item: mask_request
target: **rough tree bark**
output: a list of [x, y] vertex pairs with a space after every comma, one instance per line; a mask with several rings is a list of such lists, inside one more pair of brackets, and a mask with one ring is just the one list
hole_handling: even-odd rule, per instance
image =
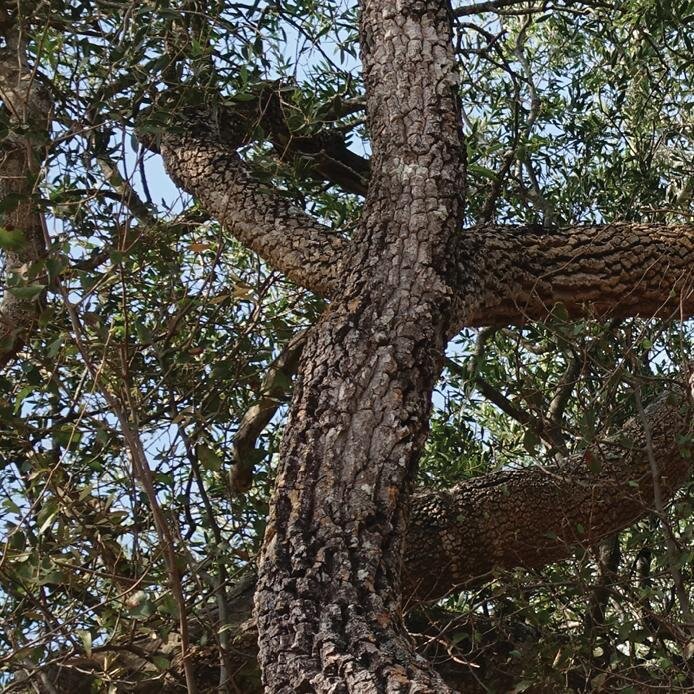
[[[265, 687], [268, 692], [450, 691], [436, 672], [416, 655], [401, 622], [402, 589], [424, 600], [499, 566], [538, 566], [561, 557], [575, 541], [589, 544], [643, 514], [653, 494], [638, 425], [627, 428], [637, 446], [627, 450], [614, 442], [590, 453], [597, 460], [569, 459], [557, 467], [500, 472], [450, 490], [407, 498], [426, 434], [432, 388], [440, 370], [446, 341], [460, 326], [499, 325], [542, 319], [560, 302], [570, 317], [643, 315], [690, 316], [694, 313], [694, 225], [623, 224], [573, 228], [538, 234], [527, 229], [490, 226], [461, 230], [464, 165], [458, 119], [450, 8], [446, 0], [362, 0], [361, 39], [373, 151], [365, 210], [351, 242], [340, 237], [253, 180], [235, 149], [244, 138], [222, 138], [214, 127], [164, 133], [158, 145], [170, 174], [238, 238], [293, 281], [331, 299], [330, 308], [308, 335], [282, 449], [278, 481], [260, 563], [255, 603]], [[691, 433], [691, 412], [663, 402], [650, 411], [653, 443], [663, 464], [662, 488], [671, 493], [689, 474], [689, 463], [676, 446], [675, 435]], [[20, 91], [29, 110], [13, 115], [23, 123], [30, 111], [44, 125], [48, 116], [46, 101], [33, 102], [29, 69], [6, 51], [0, 65], [0, 96], [10, 110]], [[23, 267], [43, 254], [40, 217], [28, 202], [2, 223], [24, 229], [32, 244], [29, 256], [7, 254], [8, 269]], [[7, 139], [2, 167], [4, 192], [30, 193], [11, 187], [38, 170], [35, 154]], [[36, 303], [16, 305], [6, 292], [2, 312], [2, 334], [12, 336], [11, 358], [35, 319]], [[402, 551], [406, 551], [406, 571], [401, 578]], [[580, 523], [587, 537], [576, 534]]]
[[627, 422], [618, 435], [594, 444], [581, 453], [551, 464], [494, 472], [465, 482], [449, 490], [421, 492], [412, 499], [404, 563], [405, 593], [421, 600], [435, 600], [457, 586], [477, 584], [489, 579], [494, 569], [537, 568], [566, 557], [577, 546], [594, 547], [606, 536], [631, 524], [653, 509], [654, 485], [646, 440], [650, 433], [652, 452], [659, 464], [658, 486], [667, 499], [688, 480], [691, 470], [691, 443], [694, 427], [691, 386], [689, 391], [674, 390], [651, 404], [645, 424], [636, 417]]
[[438, 1], [383, 3], [367, 0], [361, 6], [361, 41], [373, 151], [370, 187], [362, 219], [342, 267], [341, 288], [307, 339], [282, 448], [279, 472], [261, 558], [255, 604], [263, 679], [267, 692], [305, 692], [448, 691], [446, 685], [427, 663], [417, 657], [403, 627], [400, 609], [400, 568], [406, 517], [406, 496], [426, 434], [432, 388], [441, 366], [452, 294], [446, 279], [448, 242], [460, 225], [463, 209], [459, 194], [465, 178], [456, 99], [450, 8]]
[[[452, 302], [449, 335], [454, 335], [461, 326], [508, 325], [546, 318], [557, 303], [564, 305], [568, 318], [642, 316], [686, 317], [694, 314], [694, 224], [668, 225], [658, 224], [618, 223], [604, 225], [574, 226], [540, 232], [521, 227], [486, 225], [455, 234], [449, 242], [455, 271], [446, 278], [457, 300]], [[216, 130], [199, 126], [203, 122], [214, 122], [209, 114], [197, 114], [194, 128], [163, 134], [159, 147], [169, 172], [179, 185], [197, 197], [210, 215], [225, 224], [231, 233], [293, 281], [324, 296], [339, 295], [344, 281], [344, 264], [350, 250], [348, 242], [252, 178], [238, 155], [230, 147], [239, 143]]]
[[43, 152], [37, 142], [46, 137], [49, 122], [50, 102], [27, 61], [24, 44], [26, 39], [16, 26], [6, 33], [6, 46], [0, 50], [0, 98], [6, 109], [12, 131], [0, 142], [0, 196], [4, 209], [0, 216], [0, 226], [5, 234], [4, 291], [0, 304], [0, 368], [8, 364], [22, 347], [38, 317], [40, 294], [31, 296], [31, 284], [42, 281], [43, 269], [36, 264], [45, 256], [46, 249], [41, 216], [32, 197], [35, 182], [43, 162]]
[[[592, 446], [585, 455], [575, 456], [557, 464], [493, 473], [463, 483], [448, 491], [420, 491], [412, 498], [403, 565], [403, 598], [409, 610], [459, 587], [476, 585], [493, 577], [495, 570], [518, 567], [537, 568], [570, 555], [576, 546], [589, 547], [652, 510], [653, 484], [645, 442], [647, 429], [650, 433], [653, 454], [659, 462], [661, 492], [668, 495], [689, 478], [692, 463], [691, 448], [682, 445], [694, 432], [691, 400], [694, 379], [688, 391], [675, 387], [647, 408], [645, 422], [633, 418], [615, 437]], [[145, 638], [117, 641], [89, 657], [58, 657], [43, 673], [58, 691], [88, 691], [96, 679], [117, 668], [135, 692], [159, 692], [163, 681], [170, 686], [185, 681], [179, 661], [175, 660], [181, 648], [175, 634], [168, 640]], [[254, 582], [250, 575], [229, 594], [229, 621], [225, 626], [231, 628], [234, 682], [243, 691], [258, 691], [256, 633], [251, 613]], [[215, 690], [220, 676], [215, 654], [199, 648], [192, 655], [196, 678], [203, 690]], [[175, 659], [165, 677], [152, 662], [157, 655]], [[466, 681], [466, 667], [447, 675]]]

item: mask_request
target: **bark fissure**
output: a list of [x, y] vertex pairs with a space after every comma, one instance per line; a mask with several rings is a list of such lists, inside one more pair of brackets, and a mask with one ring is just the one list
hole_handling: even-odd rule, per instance
[[[159, 147], [171, 176], [198, 199], [237, 238], [296, 283], [333, 300], [308, 337], [282, 448], [277, 486], [260, 563], [256, 603], [260, 658], [267, 692], [448, 691], [438, 674], [416, 655], [402, 622], [402, 591], [426, 601], [499, 568], [535, 567], [566, 556], [574, 544], [592, 544], [643, 515], [653, 501], [652, 473], [647, 464], [656, 456], [661, 462], [661, 490], [672, 495], [691, 470], [675, 436], [692, 434], [691, 409], [663, 400], [648, 410], [648, 442], [636, 423], [627, 424], [622, 441], [610, 440], [553, 466], [493, 473], [446, 491], [408, 497], [426, 435], [433, 387], [439, 373], [446, 341], [460, 326], [499, 325], [544, 319], [558, 303], [567, 318], [639, 315], [694, 315], [694, 225], [621, 224], [581, 227], [548, 232], [490, 226], [461, 231], [464, 162], [456, 100], [450, 5], [443, 0], [362, 1], [361, 38], [373, 152], [367, 201], [352, 241], [344, 239], [289, 202], [280, 192], [255, 180], [235, 149], [246, 140], [221, 137], [219, 124], [163, 133]], [[25, 66], [6, 51], [0, 55], [0, 95], [19, 126], [47, 124], [48, 109]], [[29, 199], [3, 218], [4, 228], [25, 233], [26, 243], [6, 258], [9, 275], [22, 274], [46, 252], [40, 216]], [[27, 141], [14, 135], [4, 142], [2, 192], [27, 196], [41, 165]], [[341, 152], [352, 163], [336, 173], [319, 140], [300, 143], [281, 127], [275, 133], [279, 149], [317, 148], [317, 172], [342, 179], [360, 193], [367, 173], [364, 159]], [[15, 352], [35, 320], [37, 304], [6, 292], [0, 312], [0, 335]], [[250, 437], [264, 415], [256, 413], [244, 434]]]
[[[454, 267], [448, 279], [454, 297], [449, 336], [462, 326], [509, 325], [545, 319], [558, 303], [563, 305], [568, 318], [607, 318], [633, 316], [689, 317], [694, 315], [694, 224], [618, 223], [603, 225], [571, 225], [564, 228], [539, 231], [529, 227], [489, 225], [461, 230], [451, 238], [449, 248]], [[171, 131], [162, 139], [161, 152], [169, 172], [180, 185], [198, 198], [211, 215], [226, 225], [238, 239], [260, 254], [269, 264], [300, 285], [325, 296], [339, 295], [353, 250], [349, 242], [291, 204], [280, 193], [255, 180], [233, 147], [243, 140], [226, 131], [223, 137], [208, 125], [215, 119], [208, 114], [202, 128], [200, 115], [182, 132]], [[372, 161], [377, 176], [429, 176], [423, 168], [418, 171], [405, 155], [396, 153], [380, 174]], [[446, 195], [459, 195], [464, 183], [462, 172]]]
[[[623, 223], [597, 226], [575, 227], [548, 233], [535, 233], [521, 229], [486, 227], [462, 236], [455, 250], [461, 278], [455, 285], [458, 292], [474, 297], [457, 325], [474, 326], [516, 324], [545, 319], [558, 304], [563, 304], [565, 317], [575, 319], [584, 317], [607, 318], [631, 316], [689, 317], [694, 311], [694, 225], [667, 226], [656, 224]], [[473, 276], [465, 275], [474, 267]]]
[[[691, 471], [692, 401], [683, 390], [673, 390], [645, 409], [646, 423], [638, 417], [628, 422], [607, 447], [612, 453], [597, 473], [590, 473], [584, 455], [575, 456], [557, 464], [488, 474], [461, 484], [448, 491], [420, 491], [412, 496], [403, 567], [403, 597], [409, 609], [458, 588], [477, 585], [493, 578], [495, 571], [520, 567], [536, 569], [554, 561], [570, 556], [575, 547], [588, 547], [651, 512], [652, 486], [648, 485], [650, 470], [644, 443], [644, 427], [654, 433], [653, 452], [659, 462], [659, 470], [668, 496], [687, 480]], [[46, 672], [55, 686], [67, 691], [75, 678], [86, 689], [92, 679], [76, 670], [99, 672], [116, 654], [126, 679], [143, 681], [138, 691], [159, 691], [161, 673], [149, 660], [154, 654], [173, 654], [179, 647], [177, 639], [167, 642], [149, 639], [135, 643], [131, 652], [124, 652], [128, 642], [113, 643], [113, 648], [90, 658], [65, 659], [62, 666], [48, 666]], [[230, 598], [234, 639], [232, 645], [237, 684], [248, 684], [244, 677], [255, 672], [256, 636], [251, 615], [253, 584], [249, 579], [237, 585]], [[201, 680], [217, 682], [217, 673], [210, 674], [208, 661], [200, 654], [201, 660], [194, 665]], [[323, 560], [330, 571], [333, 567], [331, 548], [325, 548]], [[575, 496], [577, 488], [582, 493], [569, 506], [564, 499]], [[633, 445], [625, 449], [622, 440], [633, 441]], [[560, 495], [561, 503], [551, 500], [552, 495]], [[578, 524], [583, 524], [584, 533], [578, 532]], [[530, 521], [520, 524], [518, 520], [528, 517]]]
[[[456, 266], [448, 279], [454, 297], [449, 337], [462, 326], [509, 325], [545, 319], [559, 303], [563, 305], [568, 318], [607, 318], [633, 316], [689, 317], [694, 315], [694, 224], [621, 223], [605, 225], [572, 226], [547, 232], [537, 232], [525, 227], [484, 226], [461, 231], [451, 240], [451, 254]], [[195, 195], [213, 217], [224, 223], [237, 238], [296, 283], [327, 297], [339, 293], [346, 269], [352, 262], [349, 242], [292, 205], [278, 193], [254, 180], [238, 155], [213, 138], [200, 137], [185, 140], [180, 134], [165, 137], [161, 150], [169, 172], [181, 186]], [[391, 163], [388, 176], [417, 173], [404, 159]]]
[[[626, 423], [618, 435], [556, 463], [490, 473], [441, 492], [424, 492], [414, 496], [403, 567], [406, 594], [416, 595], [419, 600], [437, 599], [455, 587], [478, 583], [491, 579], [493, 571], [519, 567], [536, 568], [569, 556], [575, 546], [595, 546], [603, 538], [631, 524], [652, 510], [654, 489], [649, 462], [644, 423], [637, 417]], [[668, 498], [687, 481], [691, 472], [691, 444], [694, 425], [690, 392], [674, 391], [663, 396], [648, 408], [647, 426], [653, 439], [653, 451], [658, 461], [661, 486]], [[419, 551], [424, 545], [427, 549], [426, 555]]]
[[207, 211], [230, 230], [235, 237], [296, 283], [323, 295], [330, 295], [338, 284], [341, 266], [336, 260], [345, 244], [340, 237], [295, 206], [277, 191], [253, 179], [239, 155], [222, 140], [210, 131], [211, 126], [203, 129], [196, 120], [185, 133], [166, 133], [161, 137], [160, 150], [169, 173], [182, 188], [196, 195]]

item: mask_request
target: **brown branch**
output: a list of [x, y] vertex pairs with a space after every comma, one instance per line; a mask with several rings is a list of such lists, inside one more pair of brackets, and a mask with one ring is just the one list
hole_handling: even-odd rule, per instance
[[640, 382], [636, 382], [633, 387], [637, 413], [643, 427], [646, 452], [652, 479], [655, 514], [663, 528], [669, 568], [682, 613], [685, 618], [690, 635], [694, 635], [694, 620], [688, 594], [683, 582], [679, 561], [681, 553], [677, 545], [677, 540], [665, 514], [665, 501], [654, 444], [649, 422], [643, 406]]
[[[596, 546], [602, 539], [631, 524], [652, 511], [654, 489], [644, 424], [639, 416], [627, 422], [620, 435], [552, 465], [501, 471], [470, 480], [448, 491], [426, 491], [413, 497], [404, 563], [404, 595], [413, 605], [435, 599], [458, 587], [474, 585], [492, 579], [494, 569], [537, 568], [569, 556], [575, 546]], [[650, 448], [659, 463], [660, 489], [668, 499], [689, 477], [694, 424], [690, 394], [682, 390], [673, 390], [645, 409]], [[249, 575], [232, 591], [229, 601], [233, 638], [229, 649], [237, 666], [237, 685], [245, 692], [260, 692], [257, 678], [255, 633], [251, 615], [254, 578]], [[124, 677], [144, 682], [163, 677], [151, 661], [152, 655], [173, 653], [177, 644], [144, 638], [136, 643], [138, 656], [131, 649], [117, 657]], [[95, 679], [73, 668], [99, 673], [119, 647], [113, 644], [91, 659], [64, 656], [48, 667], [54, 686], [70, 677], [81, 677], [82, 682]], [[200, 681], [215, 681], [209, 672], [210, 654], [193, 648], [190, 664]]]
[[297, 208], [277, 190], [253, 178], [243, 161], [224, 139], [194, 122], [188, 132], [171, 132], [161, 135], [160, 150], [168, 172], [179, 185], [197, 198], [209, 214], [227, 227], [236, 238], [293, 281], [320, 294], [329, 295], [339, 282], [340, 262], [345, 246], [343, 240], [309, 215]]
[[292, 127], [292, 120], [296, 121], [297, 109], [293, 102], [296, 85], [279, 82], [266, 83], [256, 89], [255, 98], [249, 100], [246, 93], [241, 101], [232, 100], [216, 107], [216, 118], [224, 123], [226, 139], [232, 135], [236, 140], [235, 148], [257, 140], [269, 140], [281, 160], [299, 162], [305, 165], [304, 169], [309, 176], [335, 185], [347, 192], [365, 196], [370, 172], [369, 160], [351, 151], [346, 142], [346, 134], [357, 125], [352, 123], [336, 126], [334, 122], [366, 107], [365, 98], [347, 100], [335, 99], [317, 117], [326, 125], [317, 130], [307, 131]]
[[[521, 5], [524, 0], [490, 0], [486, 1], [464, 6], [453, 10], [454, 17], [459, 17], [475, 15], [487, 12], [498, 12], [516, 5]], [[610, 3], [606, 3], [595, 0], [573, 0], [570, 4], [578, 4], [590, 7], [602, 8], [612, 10], [618, 9], [618, 6]], [[545, 8], [548, 9], [561, 10], [562, 7], [553, 6], [552, 8]], [[521, 14], [528, 11], [521, 8], [517, 12]]]
[[[691, 461], [687, 456], [691, 449], [694, 424], [690, 399], [680, 391], [665, 395], [646, 410], [647, 429], [638, 417], [629, 421], [618, 436], [590, 447], [583, 452], [550, 465], [495, 472], [463, 483], [447, 491], [422, 493], [413, 497], [404, 569], [406, 590], [421, 599], [440, 597], [454, 587], [487, 580], [494, 570], [518, 567], [537, 568], [568, 556], [574, 545], [593, 546], [603, 538], [633, 523], [652, 509], [655, 497], [648, 448], [659, 463], [660, 489], [668, 499], [689, 477]], [[650, 435], [650, 447], [645, 443]]]
[[[602, 319], [632, 316], [674, 316], [685, 318], [694, 315], [694, 224], [673, 225], [624, 223], [537, 231], [526, 227], [488, 226], [467, 230], [457, 236], [452, 255], [455, 259], [450, 282], [459, 299], [449, 334], [455, 334], [461, 326], [506, 325], [545, 319], [561, 303], [567, 318], [597, 317]], [[161, 148], [169, 173], [242, 242], [259, 254], [272, 266], [300, 285], [324, 295], [330, 295], [339, 287], [341, 261], [347, 252], [346, 242], [273, 191], [254, 180], [237, 154], [215, 138], [165, 136]]]
[[[500, 391], [479, 375], [474, 375], [473, 380], [475, 387], [483, 397], [508, 416], [530, 430], [535, 435], [544, 441], [552, 448], [560, 450], [564, 447], [563, 443], [557, 435], [557, 431], [551, 426], [549, 421], [517, 406]], [[466, 378], [465, 370], [452, 359], [446, 357], [445, 365], [454, 373], [461, 377]]]
[[292, 378], [296, 371], [301, 353], [306, 341], [306, 332], [301, 332], [292, 339], [281, 354], [269, 367], [260, 389], [259, 400], [246, 411], [240, 423], [232, 444], [232, 457], [234, 465], [230, 474], [230, 481], [233, 492], [245, 492], [251, 487], [253, 471], [256, 462], [254, 458], [256, 440], [275, 414], [280, 405], [287, 400]]
[[[449, 334], [464, 326], [520, 324], [546, 318], [558, 304], [563, 304], [567, 318], [645, 316], [694, 316], [694, 224], [667, 225], [644, 223], [619, 223], [606, 225], [574, 226], [554, 230], [490, 225], [465, 230], [456, 236], [451, 255], [453, 259], [449, 281], [458, 299]], [[349, 250], [344, 239], [295, 206], [276, 189], [255, 179], [234, 149], [249, 141], [249, 117], [226, 108], [217, 112], [189, 113], [186, 127], [167, 130], [160, 139], [160, 150], [169, 173], [179, 185], [195, 196], [210, 215], [225, 225], [237, 239], [260, 255], [267, 263], [296, 283], [328, 297], [340, 287], [342, 262]], [[262, 126], [272, 129], [276, 116], [271, 106]], [[301, 140], [287, 135], [294, 147]]]
[[561, 378], [556, 391], [548, 407], [545, 417], [553, 438], [558, 444], [558, 449], [565, 455], [566, 451], [565, 438], [562, 429], [562, 421], [565, 410], [569, 402], [575, 386], [580, 376], [583, 365], [581, 361], [574, 355], [569, 357], [569, 362]]
[[454, 17], [470, 16], [486, 12], [492, 12], [512, 6], [521, 4], [522, 0], [490, 0], [492, 1], [478, 3], [464, 6], [453, 10]]
[[149, 226], [156, 226], [158, 221], [156, 217], [148, 206], [139, 196], [129, 181], [125, 180], [119, 171], [117, 166], [110, 156], [104, 152], [99, 152], [94, 156], [106, 180], [118, 196], [117, 198], [127, 206], [130, 212], [142, 225]]
[[[7, 25], [3, 25], [7, 47], [0, 50], [0, 98], [5, 108], [12, 130], [0, 144], [0, 200], [4, 208], [0, 215], [0, 224], [5, 240], [4, 292], [0, 301], [0, 367], [6, 366], [17, 354], [31, 333], [36, 323], [43, 294], [39, 289], [45, 282], [43, 269], [36, 263], [47, 255], [42, 225], [43, 221], [33, 198], [36, 180], [39, 176], [45, 152], [36, 142], [47, 138], [51, 103], [26, 60], [25, 41], [20, 28], [7, 19]], [[35, 286], [39, 294], [30, 295]]]
[[694, 315], [694, 224], [672, 225], [625, 223], [594, 226], [574, 226], [559, 230], [534, 231], [527, 228], [490, 226], [470, 231], [459, 235], [456, 249], [458, 273], [452, 283], [460, 298], [460, 307], [453, 334], [459, 325], [470, 326], [519, 324], [547, 318], [559, 303], [563, 306], [561, 313], [568, 319], [595, 317], [600, 319], [633, 316], [659, 316], [685, 318]]

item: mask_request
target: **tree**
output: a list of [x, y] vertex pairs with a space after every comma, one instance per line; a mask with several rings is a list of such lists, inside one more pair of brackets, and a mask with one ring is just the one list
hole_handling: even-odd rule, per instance
[[[0, 243], [5, 252], [5, 290], [2, 303], [5, 506], [9, 519], [0, 577], [8, 623], [3, 661], [13, 686], [60, 692], [98, 680], [113, 688], [251, 691], [256, 651], [265, 692], [473, 691], [476, 663], [459, 654], [482, 649], [484, 683], [515, 690], [628, 686], [635, 682], [691, 687], [692, 627], [686, 550], [688, 502], [679, 491], [689, 481], [692, 423], [688, 369], [694, 301], [694, 236], [687, 79], [689, 2], [550, 3], [409, 1], [350, 3], [19, 1], [2, 10], [3, 191]], [[584, 617], [578, 625], [555, 595], [561, 579], [514, 591], [513, 570], [545, 567], [573, 587]], [[524, 663], [510, 628], [564, 634]], [[149, 184], [158, 158], [186, 198], [156, 203]], [[276, 416], [296, 373], [280, 446]], [[463, 603], [480, 586], [495, 591], [470, 610]], [[622, 551], [637, 569], [619, 568]], [[444, 367], [448, 383], [434, 396]], [[444, 660], [430, 645], [445, 644]]]

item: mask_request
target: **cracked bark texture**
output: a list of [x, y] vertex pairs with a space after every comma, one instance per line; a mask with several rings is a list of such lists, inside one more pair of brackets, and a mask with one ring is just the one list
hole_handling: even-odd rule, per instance
[[329, 295], [335, 290], [340, 278], [340, 266], [336, 259], [345, 244], [340, 237], [295, 206], [278, 192], [254, 179], [239, 155], [231, 149], [236, 142], [230, 142], [219, 136], [219, 124], [212, 121], [202, 126], [197, 116], [183, 132], [163, 133], [159, 146], [167, 171], [178, 185], [196, 196], [211, 216], [227, 227], [238, 240], [257, 253], [273, 267], [281, 271], [294, 282], [320, 294]]
[[[576, 546], [595, 546], [600, 540], [652, 511], [653, 486], [645, 440], [645, 426], [651, 434], [654, 456], [658, 462], [662, 492], [668, 498], [691, 474], [694, 426], [691, 395], [681, 388], [672, 390], [645, 409], [646, 425], [637, 418], [630, 420], [616, 437], [591, 447], [588, 453], [574, 456], [558, 464], [492, 473], [467, 481], [448, 491], [421, 491], [413, 496], [405, 545], [403, 572], [403, 596], [409, 608], [437, 598], [457, 588], [479, 584], [493, 577], [493, 569], [538, 568], [569, 555]], [[151, 656], [178, 653], [179, 645], [175, 634], [168, 640], [139, 639], [128, 650], [127, 643], [113, 643], [114, 649], [91, 657], [70, 658], [47, 668], [45, 673], [60, 692], [72, 687], [88, 689], [97, 674], [116, 657], [124, 678], [137, 682], [132, 691], [161, 691], [161, 671], [151, 663]], [[251, 614], [254, 580], [249, 575], [229, 593], [234, 637], [231, 647], [234, 659], [236, 684], [244, 691], [258, 691], [254, 626]], [[202, 648], [192, 653], [197, 681], [215, 691], [218, 680], [218, 665]], [[184, 681], [180, 663], [173, 664], [168, 685]]]
[[459, 280], [455, 283], [456, 290], [468, 301], [469, 309], [457, 318], [466, 326], [517, 324], [545, 318], [558, 303], [563, 305], [569, 318], [591, 317], [660, 316], [684, 318], [694, 314], [694, 224], [674, 225], [623, 223], [597, 226], [576, 227], [540, 233], [501, 227], [486, 227], [461, 236], [455, 249]]
[[[557, 304], [563, 304], [567, 318], [610, 318], [630, 316], [688, 317], [694, 315], [694, 224], [619, 223], [603, 225], [578, 225], [539, 231], [529, 227], [489, 225], [461, 230], [449, 242], [455, 269], [447, 279], [455, 296], [448, 335], [454, 335], [460, 327], [518, 324], [545, 319]], [[342, 268], [351, 252], [349, 242], [294, 206], [267, 185], [256, 180], [234, 149], [249, 141], [249, 115], [220, 109], [187, 112], [188, 124], [163, 134], [160, 149], [169, 174], [185, 189], [198, 198], [209, 214], [223, 223], [239, 239], [298, 284], [325, 296], [339, 295], [343, 281]], [[329, 165], [314, 153], [317, 148], [335, 168], [350, 169], [351, 159], [344, 153], [329, 158], [315, 141], [304, 154], [314, 156], [316, 173], [333, 182], [339, 182], [324, 168]], [[287, 130], [277, 125], [276, 107], [263, 113], [270, 131]], [[275, 146], [300, 147], [302, 142], [285, 135], [286, 140], [278, 139]], [[449, 193], [462, 187], [461, 176]], [[365, 176], [362, 162], [357, 173]]]
[[[632, 448], [613, 440], [557, 467], [495, 473], [445, 492], [414, 497], [409, 532], [405, 528], [407, 495], [426, 434], [432, 388], [440, 368], [445, 340], [460, 325], [506, 324], [544, 318], [556, 303], [563, 303], [569, 316], [693, 315], [694, 225], [621, 224], [543, 232], [490, 226], [460, 231], [464, 169], [454, 93], [455, 76], [448, 4], [440, 0], [365, 0], [362, 4], [362, 44], [374, 154], [365, 211], [352, 243], [341, 238], [254, 178], [234, 150], [240, 141], [220, 135], [221, 123], [163, 133], [160, 148], [170, 174], [240, 240], [297, 283], [334, 300], [307, 342], [283, 448], [279, 478], [261, 561], [256, 606], [266, 692], [448, 691], [439, 676], [415, 654], [401, 621], [401, 588], [427, 600], [494, 567], [537, 566], [566, 555], [569, 544], [591, 542], [634, 520], [650, 506], [652, 482], [644, 472], [643, 437], [635, 423], [627, 432]], [[49, 108], [16, 46], [0, 60], [1, 97], [17, 123], [45, 127]], [[663, 464], [661, 484], [671, 494], [690, 469], [673, 436], [691, 430], [691, 414], [660, 405], [651, 411], [655, 452]], [[2, 145], [3, 193], [30, 194], [40, 160], [25, 138], [15, 133]], [[28, 200], [6, 215], [2, 225], [24, 231], [29, 243], [6, 257], [9, 273], [21, 272], [44, 253], [40, 216]], [[3, 333], [20, 345], [36, 315], [36, 302], [20, 302], [6, 292], [2, 309]], [[407, 558], [403, 587], [400, 573], [403, 548]]]
[[4, 290], [0, 303], [0, 367], [6, 366], [17, 354], [28, 338], [37, 319], [40, 306], [39, 298], [22, 298], [9, 291], [8, 287], [26, 285], [41, 282], [42, 270], [33, 265], [44, 257], [46, 252], [41, 216], [32, 197], [34, 190], [34, 182], [39, 174], [43, 159], [41, 149], [34, 143], [46, 134], [50, 109], [50, 102], [26, 60], [23, 42], [18, 30], [15, 26], [6, 37], [6, 47], [0, 50], [0, 100], [7, 112], [12, 129], [0, 144], [0, 200], [5, 201], [5, 211], [0, 214], [0, 226], [16, 238], [16, 244], [4, 251]]
[[346, 692], [449, 691], [439, 675], [416, 654], [403, 626], [400, 602], [400, 572], [407, 492], [426, 436], [431, 394], [442, 360], [451, 295], [445, 279], [447, 245], [461, 219], [462, 152], [454, 93], [455, 69], [451, 40], [450, 7], [438, 1], [399, 0], [387, 4], [366, 0], [361, 7], [361, 43], [373, 145], [372, 174], [364, 214], [342, 266], [342, 288], [308, 337], [281, 451], [278, 479], [260, 561], [255, 603], [259, 637], [259, 656], [266, 692]]

